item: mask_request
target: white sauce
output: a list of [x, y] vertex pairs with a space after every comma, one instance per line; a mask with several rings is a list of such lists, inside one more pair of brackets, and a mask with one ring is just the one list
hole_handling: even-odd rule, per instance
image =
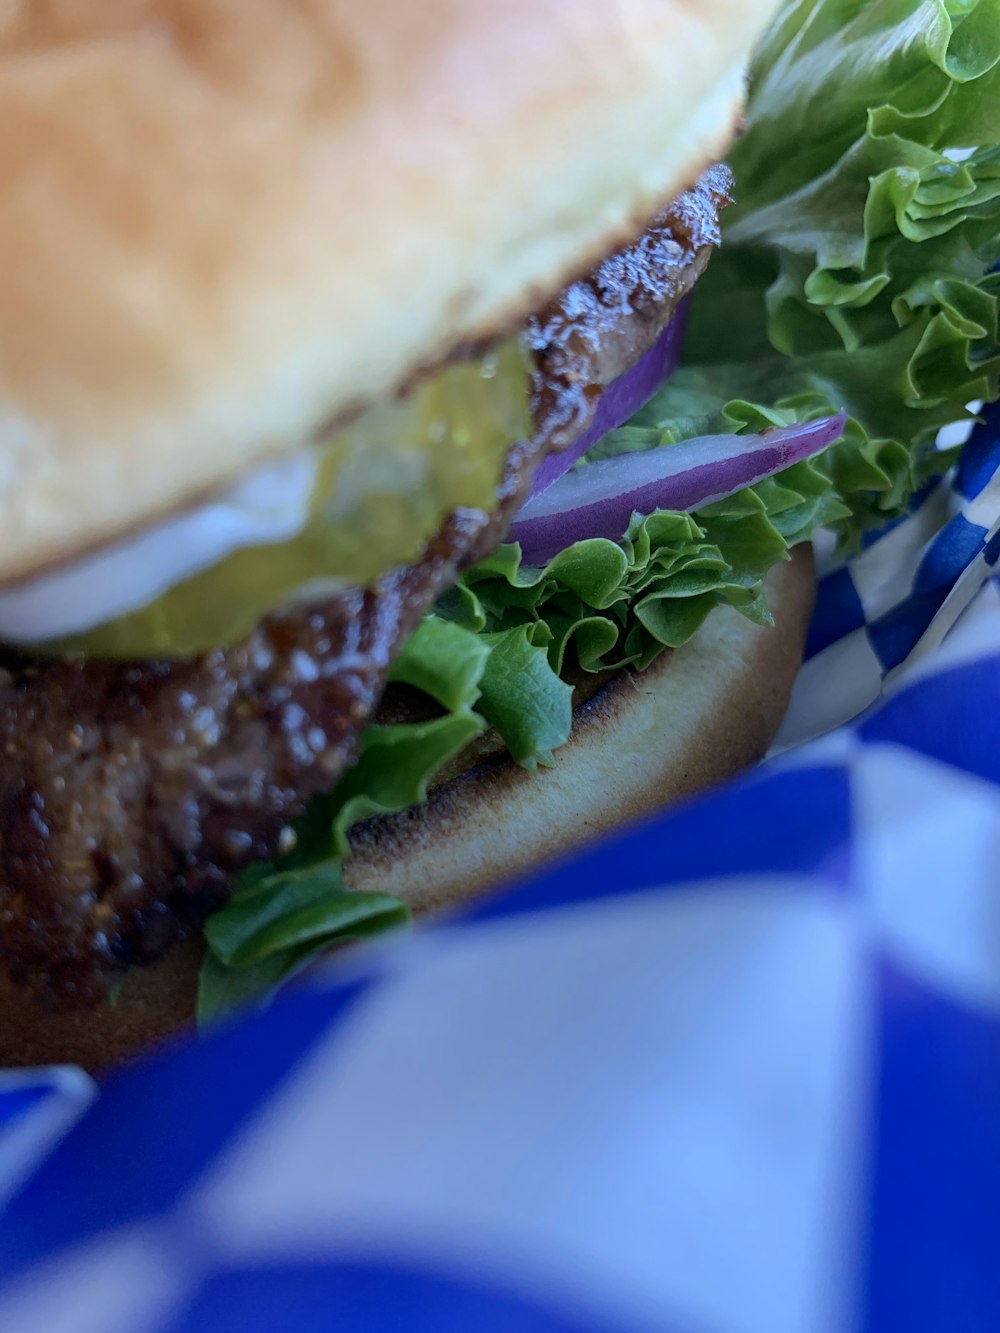
[[319, 458], [317, 451], [306, 451], [260, 469], [220, 497], [157, 524], [135, 536], [104, 547], [83, 558], [24, 581], [0, 587], [0, 638], [15, 643], [38, 642], [78, 634], [148, 605], [176, 585], [218, 563], [240, 549], [289, 541], [300, 533], [308, 520], [310, 501], [316, 483]]

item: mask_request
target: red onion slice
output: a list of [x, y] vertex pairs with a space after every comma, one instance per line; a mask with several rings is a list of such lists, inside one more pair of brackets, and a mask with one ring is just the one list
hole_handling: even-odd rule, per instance
[[647, 451], [600, 460], [565, 475], [541, 495], [533, 497], [519, 510], [510, 537], [520, 543], [525, 564], [543, 565], [561, 551], [579, 541], [599, 536], [617, 541], [625, 533], [634, 513], [646, 515], [660, 509], [689, 511], [721, 499], [773, 475], [814, 454], [840, 438], [846, 426], [846, 413], [755, 435], [722, 435], [701, 437]]
[[602, 391], [589, 426], [567, 449], [547, 457], [537, 469], [530, 494], [531, 499], [542, 493], [568, 471], [572, 464], [608, 433], [625, 423], [648, 402], [672, 373], [678, 362], [687, 321], [688, 302], [686, 297], [677, 307], [670, 322], [653, 345], [630, 370], [609, 385]]

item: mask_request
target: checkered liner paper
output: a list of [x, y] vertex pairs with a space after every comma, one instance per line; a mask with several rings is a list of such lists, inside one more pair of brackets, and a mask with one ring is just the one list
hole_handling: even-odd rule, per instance
[[0, 1098], [0, 1166], [9, 1203], [0, 1232], [0, 1328], [5, 1333], [232, 1333], [265, 1329], [557, 1331], [656, 1330], [660, 1333], [995, 1333], [1000, 1327], [1000, 587], [1000, 416], [994, 414], [966, 449], [961, 469], [850, 563], [826, 562], [806, 664], [776, 754], [762, 770], [509, 892], [479, 911], [353, 958], [248, 1022], [110, 1081], [100, 1090], [67, 1072], [11, 1078]]

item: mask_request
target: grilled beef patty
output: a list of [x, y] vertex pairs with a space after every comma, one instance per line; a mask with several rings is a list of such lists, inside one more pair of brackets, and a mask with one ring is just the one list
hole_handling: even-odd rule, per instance
[[169, 945], [197, 930], [207, 915], [225, 901], [240, 870], [281, 850], [289, 825], [318, 793], [329, 791], [355, 755], [356, 739], [380, 700], [389, 663], [421, 616], [461, 570], [500, 542], [543, 453], [567, 445], [586, 425], [602, 387], [626, 371], [655, 340], [707, 261], [731, 180], [724, 168], [713, 168], [636, 242], [615, 254], [529, 321], [525, 338], [534, 358], [534, 439], [511, 450], [494, 512], [464, 511], [453, 515], [417, 565], [397, 570], [373, 587], [273, 613], [243, 642], [187, 662], [118, 663], [33, 661], [11, 653], [0, 675], [0, 957], [14, 978], [51, 1005], [95, 1004], [120, 968], [155, 960]]

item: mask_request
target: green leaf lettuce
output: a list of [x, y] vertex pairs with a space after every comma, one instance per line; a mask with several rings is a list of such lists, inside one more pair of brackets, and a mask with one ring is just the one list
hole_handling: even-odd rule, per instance
[[466, 575], [418, 630], [394, 667], [393, 680], [424, 695], [435, 706], [426, 721], [369, 727], [360, 740], [357, 765], [301, 825], [297, 850], [283, 865], [253, 868], [228, 906], [208, 923], [201, 1012], [210, 1017], [261, 995], [333, 943], [400, 924], [406, 910], [389, 898], [346, 892], [340, 868], [352, 822], [420, 803], [435, 772], [491, 724], [520, 764], [546, 765], [570, 731], [570, 690], [558, 677], [569, 663], [587, 670], [647, 665], [665, 648], [686, 643], [715, 606], [728, 605], [761, 624], [770, 622], [763, 589], [767, 571], [821, 526], [834, 529], [849, 549], [865, 531], [906, 513], [913, 492], [952, 461], [935, 446], [941, 426], [968, 418], [967, 402], [997, 398], [1000, 218], [1000, 4], [991, 0], [800, 0], [785, 4], [762, 41], [753, 65], [747, 128], [731, 153], [738, 202], [725, 218], [723, 247], [698, 285], [683, 366], [645, 408], [591, 451], [590, 459], [664, 446], [707, 432], [750, 432], [846, 410], [850, 419], [842, 441], [780, 475], [693, 514], [636, 515], [622, 541], [583, 540], [540, 569], [524, 567], [517, 546], [505, 546]]
[[401, 811], [424, 801], [432, 776], [492, 723], [518, 761], [530, 767], [549, 760], [551, 747], [565, 739], [569, 726], [570, 690], [549, 667], [545, 648], [532, 642], [524, 628], [483, 636], [440, 617], [431, 615], [419, 626], [392, 667], [392, 681], [418, 691], [437, 706], [434, 715], [415, 722], [370, 725], [360, 737], [357, 761], [328, 798], [316, 801], [298, 827], [296, 849], [278, 864], [256, 865], [245, 873], [231, 901], [205, 924], [207, 950], [199, 987], [199, 1019], [206, 1023], [266, 997], [310, 961], [338, 944], [395, 929], [408, 921], [407, 908], [386, 894], [348, 891], [341, 872], [349, 828], [358, 820]]

